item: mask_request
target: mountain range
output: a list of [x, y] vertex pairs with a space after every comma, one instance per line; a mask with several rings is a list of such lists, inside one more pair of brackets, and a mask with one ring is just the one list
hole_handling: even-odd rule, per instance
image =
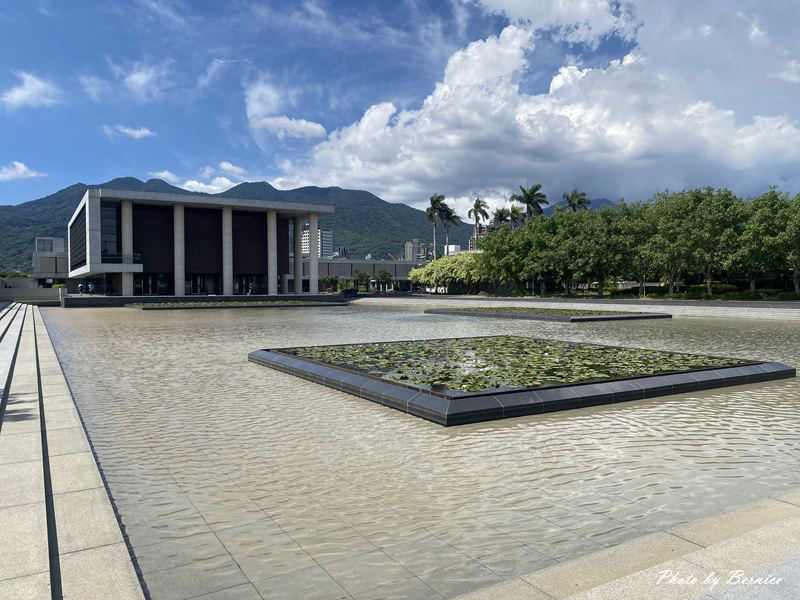
[[[425, 212], [404, 204], [388, 202], [366, 191], [345, 189], [338, 187], [306, 187], [290, 190], [279, 190], [266, 182], [245, 182], [215, 196], [274, 201], [331, 205], [335, 207], [335, 213], [320, 218], [320, 227], [332, 229], [334, 246], [343, 245], [349, 249], [351, 258], [362, 258], [369, 253], [375, 258], [402, 257], [405, 241], [416, 238], [430, 244], [432, 237], [432, 229]], [[137, 191], [196, 194], [171, 185], [161, 179], [151, 179], [145, 182], [132, 177], [123, 177], [99, 185], [75, 184], [45, 197], [16, 205], [0, 205], [0, 271], [13, 270], [30, 271], [34, 240], [38, 236], [66, 237], [66, 224], [86, 190], [91, 187], [99, 187]], [[466, 247], [472, 231], [472, 225], [462, 222], [450, 227], [450, 242]], [[437, 242], [441, 246], [445, 237], [441, 226], [437, 232]]]

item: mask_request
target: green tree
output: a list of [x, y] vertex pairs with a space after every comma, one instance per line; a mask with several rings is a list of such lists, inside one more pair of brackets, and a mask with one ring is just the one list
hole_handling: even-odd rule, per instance
[[655, 209], [653, 204], [645, 203], [638, 203], [627, 204], [623, 200], [616, 209], [618, 218], [617, 222], [619, 274], [632, 275], [639, 283], [639, 296], [644, 296], [646, 292], [646, 281], [658, 273], [659, 262], [653, 242], [656, 235]]
[[588, 210], [591, 203], [584, 192], [580, 192], [576, 189], [573, 189], [569, 194], [565, 193], [563, 195], [566, 205], [571, 211], [576, 212], [579, 210]]
[[509, 221], [511, 229], [515, 229], [517, 225], [524, 222], [525, 216], [519, 208], [514, 204], [509, 210]]
[[479, 229], [480, 221], [489, 218], [488, 205], [485, 200], [484, 200], [476, 196], [472, 207], [468, 212], [468, 218], [473, 219], [475, 224], [474, 233], [476, 244], [479, 237]]
[[451, 225], [459, 224], [460, 220], [457, 216], [452, 208], [443, 202], [439, 214], [439, 218], [445, 229], [445, 248], [449, 247], [449, 229]]
[[527, 188], [520, 186], [520, 194], [512, 194], [509, 201], [519, 203], [525, 206], [528, 219], [534, 216], [543, 214], [543, 208], [548, 202], [545, 194], [541, 190], [543, 185], [536, 183]]
[[785, 213], [785, 226], [784, 230], [780, 235], [781, 244], [784, 255], [785, 264], [792, 272], [794, 289], [795, 293], [800, 294], [800, 194], [798, 194], [787, 203], [787, 207]]
[[433, 255], [434, 261], [437, 257], [437, 244], [436, 240], [437, 224], [440, 218], [443, 208], [445, 198], [444, 195], [436, 193], [429, 198], [430, 204], [426, 209], [426, 214], [432, 225], [433, 231]]
[[498, 228], [501, 228], [510, 221], [510, 210], [504, 207], [496, 209], [493, 213], [493, 220]]
[[730, 190], [724, 189], [715, 190], [710, 187], [688, 190], [690, 209], [685, 225], [688, 229], [692, 250], [692, 260], [694, 268], [704, 278], [707, 296], [713, 297], [713, 277], [730, 264], [738, 238], [737, 227], [740, 201]]
[[389, 286], [392, 283], [393, 279], [392, 275], [387, 271], [382, 269], [376, 273], [375, 278], [376, 283], [385, 288]]
[[693, 209], [687, 192], [673, 193], [666, 191], [656, 194], [652, 203], [653, 209], [654, 234], [648, 245], [655, 264], [655, 269], [666, 277], [668, 282], [668, 293], [672, 297], [678, 279], [687, 272], [692, 262], [692, 242], [690, 233], [686, 225], [689, 214]]
[[358, 291], [362, 286], [366, 288], [369, 280], [369, 276], [366, 272], [359, 270], [355, 270], [353, 274], [354, 279], [356, 284], [356, 290]]
[[783, 265], [785, 257], [784, 242], [781, 234], [786, 228], [790, 199], [787, 194], [780, 194], [776, 188], [772, 187], [766, 192], [742, 204], [739, 211], [740, 216], [741, 232], [731, 260], [733, 268], [738, 268], [749, 280], [750, 293], [754, 294], [756, 290], [756, 280], [760, 273], [777, 271]]

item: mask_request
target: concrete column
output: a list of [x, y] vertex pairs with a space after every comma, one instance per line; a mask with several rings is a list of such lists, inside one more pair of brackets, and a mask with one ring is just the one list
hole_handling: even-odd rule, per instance
[[222, 265], [223, 295], [233, 295], [233, 258], [232, 235], [232, 207], [222, 207]]
[[309, 213], [309, 292], [312, 294], [318, 294], [319, 269], [318, 244], [318, 215], [315, 213]]
[[182, 297], [185, 293], [185, 261], [184, 204], [175, 204], [173, 207], [173, 219], [174, 231], [173, 235], [174, 241], [174, 294]]
[[[132, 200], [121, 200], [121, 242], [122, 264], [132, 264], [133, 244], [132, 217]], [[133, 296], [133, 273], [122, 273], [122, 296]]]
[[304, 221], [302, 217], [295, 216], [293, 220], [294, 226], [294, 292], [298, 294], [302, 293], [303, 289], [302, 283], [303, 279], [302, 248], [302, 229]]
[[275, 210], [269, 210], [267, 213], [267, 260], [268, 266], [267, 279], [268, 295], [278, 295], [277, 235], [277, 214]]

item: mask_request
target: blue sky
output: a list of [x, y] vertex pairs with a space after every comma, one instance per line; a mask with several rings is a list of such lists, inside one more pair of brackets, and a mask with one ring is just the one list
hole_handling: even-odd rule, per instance
[[800, 84], [800, 44], [785, 15], [798, 11], [796, 3], [709, 2], [698, 8], [692, 1], [663, 15], [649, 3], [588, 0], [573, 10], [556, 1], [476, 0], [373, 2], [309, 0], [302, 2], [139, 0], [88, 2], [10, 0], [0, 14], [0, 203], [15, 203], [39, 197], [76, 182], [95, 183], [128, 174], [143, 179], [158, 175], [190, 190], [217, 191], [244, 180], [268, 180], [283, 188], [309, 184], [365, 188], [387, 199], [419, 205], [433, 192], [443, 192], [462, 210], [476, 193], [498, 205], [516, 185], [541, 180], [552, 197], [577, 186], [595, 197], [643, 196], [663, 188], [698, 184], [725, 185], [750, 194], [773, 182], [797, 192], [797, 103]]

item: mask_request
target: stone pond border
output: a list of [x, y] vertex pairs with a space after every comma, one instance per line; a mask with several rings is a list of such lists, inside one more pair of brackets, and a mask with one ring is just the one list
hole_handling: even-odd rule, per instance
[[297, 376], [445, 426], [449, 426], [560, 411], [698, 391], [796, 377], [796, 369], [779, 362], [754, 362], [740, 366], [686, 371], [682, 372], [524, 390], [514, 389], [499, 389], [448, 395], [430, 391], [287, 354], [278, 349], [261, 349], [248, 354], [249, 361]]
[[574, 322], [611, 321], [649, 319], [672, 318], [670, 313], [631, 313], [609, 314], [591, 314], [584, 316], [574, 316], [540, 313], [523, 313], [512, 311], [505, 311], [501, 308], [495, 311], [482, 310], [478, 311], [474, 310], [440, 309], [425, 309], [424, 314], [437, 314], [458, 316], [534, 320], [542, 320], [564, 322]]

